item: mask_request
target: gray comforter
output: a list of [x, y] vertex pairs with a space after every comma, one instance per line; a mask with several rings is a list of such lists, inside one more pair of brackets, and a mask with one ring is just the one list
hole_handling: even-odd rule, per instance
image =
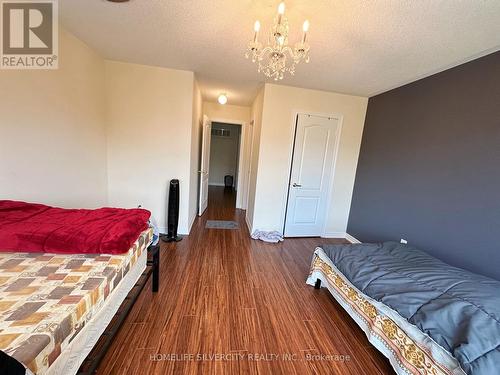
[[454, 356], [468, 374], [481, 375], [493, 375], [500, 374], [500, 282], [460, 269], [448, 265], [415, 248], [393, 242], [380, 244], [338, 245], [323, 245], [323, 249], [340, 271], [363, 293], [388, 306], [419, 328]]

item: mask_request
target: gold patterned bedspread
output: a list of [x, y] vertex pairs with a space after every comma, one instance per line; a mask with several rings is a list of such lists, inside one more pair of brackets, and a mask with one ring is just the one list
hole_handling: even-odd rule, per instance
[[48, 368], [85, 325], [99, 310], [106, 299], [147, 248], [152, 238], [152, 229], [143, 232], [127, 254], [119, 255], [83, 254], [70, 255], [34, 253], [0, 253], [0, 349], [23, 364], [36, 374], [41, 374]]
[[307, 283], [314, 285], [319, 275], [334, 297], [365, 332], [370, 342], [379, 342], [383, 346], [376, 346], [390, 361], [397, 374], [414, 375], [466, 375], [449, 353], [440, 347], [434, 351], [428, 347], [429, 341], [417, 340], [411, 337], [407, 332], [419, 330], [407, 322], [404, 329], [387, 315], [378, 309], [369, 298], [351, 284], [348, 280], [333, 264], [331, 265], [324, 261], [318, 253], [323, 251], [317, 249], [314, 254], [309, 276]]

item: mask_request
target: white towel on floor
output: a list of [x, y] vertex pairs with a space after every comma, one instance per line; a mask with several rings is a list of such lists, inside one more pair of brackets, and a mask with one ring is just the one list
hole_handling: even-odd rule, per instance
[[277, 231], [263, 231], [255, 230], [251, 236], [254, 239], [263, 240], [261, 241], [272, 243], [278, 243], [284, 241], [283, 236]]

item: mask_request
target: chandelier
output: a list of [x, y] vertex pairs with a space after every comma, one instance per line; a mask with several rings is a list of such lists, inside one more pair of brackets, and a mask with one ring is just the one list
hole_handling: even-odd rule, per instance
[[266, 77], [272, 78], [277, 81], [283, 79], [285, 73], [295, 74], [296, 65], [302, 60], [309, 63], [309, 46], [306, 42], [310, 22], [306, 20], [303, 25], [303, 33], [302, 40], [296, 43], [293, 47], [288, 44], [289, 27], [288, 20], [285, 16], [285, 2], [280, 2], [278, 9], [278, 13], [274, 20], [274, 24], [270, 30], [266, 46], [259, 42], [260, 21], [256, 21], [254, 27], [254, 39], [249, 43], [245, 58], [252, 58], [253, 62], [258, 64], [258, 73], [263, 72]]

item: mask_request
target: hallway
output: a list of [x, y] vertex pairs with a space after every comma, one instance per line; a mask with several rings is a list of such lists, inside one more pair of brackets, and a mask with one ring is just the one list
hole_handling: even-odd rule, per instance
[[244, 223], [244, 215], [245, 211], [236, 209], [236, 192], [234, 189], [215, 186], [209, 186], [209, 191], [208, 195], [209, 201], [207, 210], [202, 217], [197, 220], [209, 220], [233, 220], [238, 222], [240, 216]]
[[[322, 243], [334, 243], [342, 240], [312, 238], [308, 239], [290, 239], [281, 244], [273, 245], [250, 239], [244, 217], [245, 211], [234, 209], [235, 194], [220, 188], [210, 188], [209, 205], [206, 213], [195, 221], [191, 234], [176, 244], [162, 244], [160, 292], [153, 296], [149, 282], [143, 291], [114, 341], [99, 369], [98, 374], [278, 374], [393, 374], [390, 364], [369, 343], [360, 329], [325, 290], [318, 291], [305, 284], [314, 247]], [[233, 220], [239, 223], [239, 230], [205, 229], [206, 220]], [[343, 356], [335, 358], [319, 357], [320, 355]]]

